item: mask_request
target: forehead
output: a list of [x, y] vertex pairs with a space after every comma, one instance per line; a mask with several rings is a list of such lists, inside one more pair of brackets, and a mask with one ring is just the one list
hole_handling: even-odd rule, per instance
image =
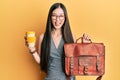
[[64, 14], [64, 12], [62, 8], [59, 7], [55, 9], [55, 11], [54, 9], [52, 13], [55, 14]]

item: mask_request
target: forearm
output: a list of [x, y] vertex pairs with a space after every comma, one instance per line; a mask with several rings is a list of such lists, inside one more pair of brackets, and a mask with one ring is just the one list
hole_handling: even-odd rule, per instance
[[37, 52], [35, 47], [31, 47], [30, 49], [29, 47], [29, 51], [33, 56], [35, 60], [39, 65], [40, 63], [40, 57], [38, 53], [39, 52]]
[[32, 54], [35, 60], [39, 65], [40, 63], [40, 57], [38, 53], [36, 52], [35, 52]]

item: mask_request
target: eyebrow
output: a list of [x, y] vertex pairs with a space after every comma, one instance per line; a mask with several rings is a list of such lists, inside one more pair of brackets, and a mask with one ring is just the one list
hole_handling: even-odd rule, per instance
[[64, 15], [64, 13], [58, 13], [60, 14], [54, 13], [51, 14], [62, 15]]

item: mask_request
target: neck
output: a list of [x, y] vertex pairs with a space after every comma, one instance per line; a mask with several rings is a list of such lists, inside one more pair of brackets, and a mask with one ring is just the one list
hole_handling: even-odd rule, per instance
[[62, 34], [62, 33], [61, 29], [53, 29], [52, 31], [52, 35], [57, 36], [63, 35]]

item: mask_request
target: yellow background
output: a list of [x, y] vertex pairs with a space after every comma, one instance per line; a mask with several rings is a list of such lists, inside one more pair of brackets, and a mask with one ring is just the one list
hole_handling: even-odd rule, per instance
[[[32, 56], [28, 51], [24, 44], [24, 35], [26, 31], [28, 31], [32, 30], [36, 32], [37, 39], [40, 34], [44, 32], [45, 28], [48, 11], [51, 5], [55, 2], [62, 2], [66, 7], [68, 11], [68, 14], [71, 26], [72, 32], [78, 37], [82, 36], [83, 33], [86, 33], [91, 36], [93, 42], [102, 42], [105, 44], [106, 48], [106, 59], [105, 64], [106, 62], [105, 71], [105, 75], [103, 76], [103, 80], [120, 80], [120, 51], [120, 0], [0, 0], [0, 80], [40, 80], [42, 75], [41, 74], [39, 66], [35, 61]], [[87, 77], [81, 76], [77, 76], [77, 80], [95, 80], [96, 76], [85, 76]]]

